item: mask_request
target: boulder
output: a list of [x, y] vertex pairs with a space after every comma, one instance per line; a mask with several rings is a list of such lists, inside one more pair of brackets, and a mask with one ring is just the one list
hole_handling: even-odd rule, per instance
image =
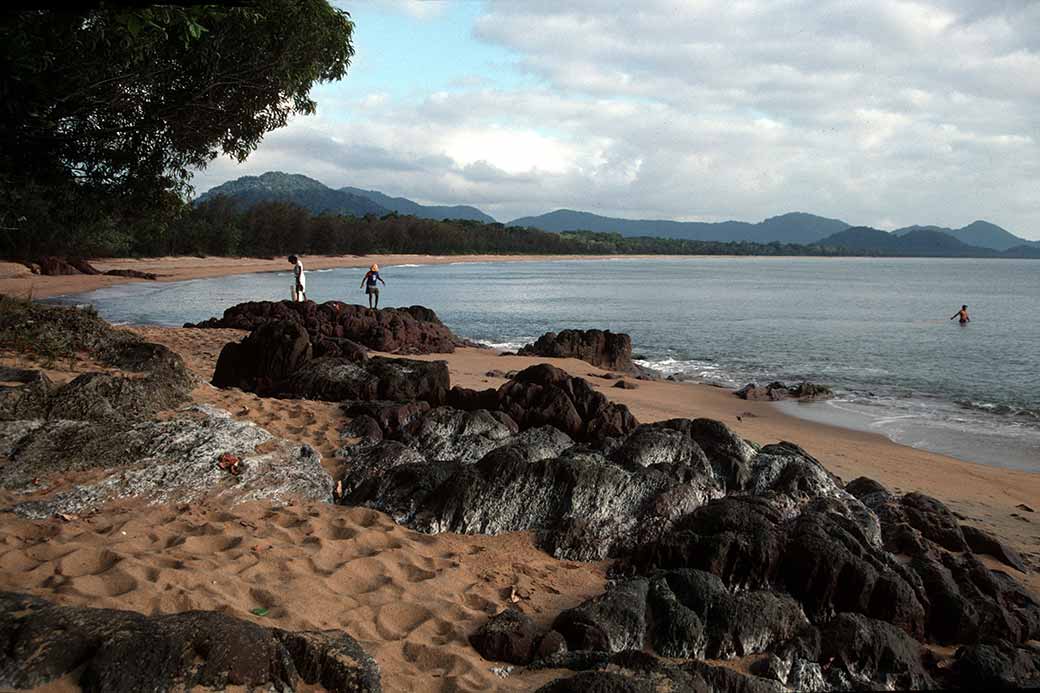
[[[352, 446], [340, 454], [351, 463], [349, 478], [343, 482], [352, 489], [340, 501], [346, 504], [365, 505], [391, 514], [396, 520], [424, 532], [448, 531], [493, 534], [515, 531], [534, 531], [541, 546], [557, 556], [589, 561], [624, 554], [640, 543], [659, 536], [675, 519], [705, 501], [705, 494], [661, 471], [639, 467], [629, 470], [610, 462], [598, 452], [573, 446], [573, 441], [553, 427], [538, 427], [502, 438], [497, 419], [485, 412], [480, 418], [468, 419], [448, 410], [434, 415], [430, 424], [418, 419], [410, 428], [425, 431], [423, 440], [411, 433], [375, 446]], [[452, 438], [457, 425], [487, 427], [471, 444], [481, 448], [495, 446], [478, 461]], [[374, 456], [392, 447], [396, 459], [389, 465]]]
[[498, 409], [506, 413], [523, 429], [549, 424], [555, 426], [575, 439], [581, 441], [602, 442], [605, 438], [623, 436], [634, 430], [638, 423], [625, 406], [610, 402], [581, 378], [572, 377], [564, 371], [547, 364], [540, 364], [524, 369], [497, 391]]
[[5, 645], [0, 652], [0, 687], [19, 689], [40, 687], [68, 676], [84, 691], [131, 692], [146, 690], [225, 690], [231, 688], [291, 690], [302, 684], [318, 684], [331, 691], [370, 693], [381, 691], [379, 668], [357, 642], [341, 631], [320, 631], [289, 632], [265, 627], [216, 612], [194, 611], [168, 615], [146, 616], [137, 612], [54, 605], [36, 597], [0, 592], [0, 639]]
[[747, 400], [764, 401], [778, 401], [792, 399], [803, 401], [813, 401], [833, 398], [833, 393], [828, 387], [808, 382], [803, 382], [792, 386], [788, 386], [781, 382], [776, 381], [764, 386], [760, 386], [755, 383], [749, 383], [734, 392], [737, 397]]
[[[263, 499], [287, 500], [292, 498], [331, 501], [332, 480], [322, 467], [319, 454], [308, 446], [299, 446], [277, 438], [251, 423], [235, 421], [227, 412], [202, 405], [188, 408], [170, 420], [135, 423], [56, 420], [43, 422], [0, 422], [0, 451], [6, 447], [9, 462], [0, 466], [0, 487], [34, 496], [13, 506], [16, 513], [39, 520], [61, 513], [81, 514], [95, 510], [110, 500], [138, 497], [150, 503], [191, 502], [204, 498], [216, 498], [226, 504]], [[226, 452], [240, 459], [237, 476], [217, 466], [218, 458]], [[90, 480], [69, 487], [61, 483], [76, 472], [91, 470]]]
[[632, 347], [630, 335], [595, 329], [583, 330], [568, 329], [557, 333], [549, 332], [544, 334], [533, 343], [522, 347], [517, 355], [526, 356], [577, 358], [604, 369], [630, 372], [636, 371], [636, 367], [632, 360]]
[[315, 357], [332, 356], [345, 358], [355, 363], [363, 363], [368, 356], [368, 349], [350, 339], [329, 337], [320, 337], [313, 345], [313, 353]]
[[598, 650], [612, 652], [630, 649], [642, 650], [647, 626], [646, 608], [649, 585], [646, 579], [635, 579], [614, 586], [603, 594], [587, 601], [577, 607], [563, 611], [554, 621], [553, 628], [565, 637], [569, 650]]
[[1019, 553], [982, 529], [966, 525], [960, 525], [966, 543], [972, 552], [990, 555], [1005, 564], [1021, 572], [1028, 572], [1029, 569]]
[[1040, 688], [1040, 646], [1019, 646], [1005, 640], [996, 640], [990, 642], [980, 643], [960, 648], [956, 653], [951, 670], [950, 682], [966, 690], [989, 691], [1017, 688], [1030, 689]]
[[381, 357], [374, 357], [360, 364], [338, 357], [325, 357], [311, 360], [276, 387], [277, 394], [283, 396], [330, 401], [378, 400], [408, 401], [419, 400], [435, 406], [445, 402], [450, 385], [448, 368], [445, 361], [422, 361]]
[[935, 688], [935, 684], [922, 663], [922, 646], [903, 631], [888, 623], [856, 614], [844, 613], [837, 616], [820, 627], [820, 662], [829, 662], [832, 667], [841, 667], [848, 673], [849, 677], [868, 687], [875, 682], [884, 682], [894, 690], [914, 690]]
[[104, 272], [104, 275], [125, 277], [141, 279], [154, 281], [159, 279], [157, 274], [131, 269], [112, 269]]
[[287, 320], [277, 320], [261, 324], [239, 343], [228, 343], [222, 349], [218, 358], [211, 383], [218, 388], [234, 387], [264, 395], [280, 391], [287, 379], [310, 362], [312, 358], [312, 347], [308, 333], [299, 323]]
[[212, 318], [197, 324], [185, 324], [186, 327], [252, 330], [269, 321], [286, 320], [302, 325], [309, 334], [312, 344], [318, 345], [324, 339], [345, 339], [372, 350], [400, 354], [448, 353], [467, 343], [457, 337], [440, 321], [432, 310], [422, 307], [373, 309], [334, 301], [318, 304], [312, 301], [294, 302], [286, 300], [273, 302], [267, 301], [242, 303], [226, 309], [222, 318]]
[[43, 256], [38, 258], [34, 264], [38, 266], [40, 274], [46, 276], [75, 275], [82, 273], [78, 269], [65, 258], [54, 256]]
[[368, 417], [375, 421], [381, 432], [381, 436], [393, 436], [401, 432], [412, 422], [430, 410], [430, 404], [425, 401], [356, 400], [343, 402], [343, 410], [346, 415], [352, 417]]
[[493, 661], [501, 661], [522, 665], [530, 663], [534, 657], [539, 637], [538, 629], [530, 618], [518, 610], [510, 608], [497, 614], [484, 623], [469, 639], [473, 647], [486, 659]]

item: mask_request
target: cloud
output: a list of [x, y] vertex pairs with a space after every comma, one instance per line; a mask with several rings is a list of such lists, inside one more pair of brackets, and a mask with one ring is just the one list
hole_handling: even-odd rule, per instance
[[474, 38], [508, 50], [528, 79], [501, 82], [493, 72], [453, 83], [449, 90], [394, 98], [383, 92], [336, 100], [335, 119], [303, 118], [269, 137], [243, 168], [217, 161], [196, 183], [200, 190], [230, 177], [275, 168], [306, 173], [334, 185], [354, 184], [429, 202], [477, 204], [502, 220], [565, 206], [610, 215], [696, 219], [760, 219], [790, 210], [810, 211], [859, 223], [888, 226], [921, 223], [960, 226], [984, 217], [1027, 237], [1040, 238], [1040, 151], [1036, 117], [1040, 104], [1040, 3], [1015, 0], [958, 0], [853, 2], [833, 0], [644, 2], [623, 11], [609, 2], [531, 2], [488, 2], [473, 27]]

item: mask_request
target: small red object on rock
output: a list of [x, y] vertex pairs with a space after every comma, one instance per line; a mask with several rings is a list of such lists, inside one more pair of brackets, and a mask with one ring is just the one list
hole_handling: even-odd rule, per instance
[[218, 459], [217, 467], [221, 469], [228, 471], [233, 475], [238, 475], [242, 472], [240, 465], [241, 461], [239, 457], [231, 453], [222, 453]]

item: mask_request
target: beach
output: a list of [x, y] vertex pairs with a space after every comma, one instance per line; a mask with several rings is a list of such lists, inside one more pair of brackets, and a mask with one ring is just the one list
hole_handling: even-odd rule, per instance
[[[285, 258], [219, 257], [160, 257], [156, 258], [118, 258], [89, 260], [101, 272], [112, 270], [133, 270], [157, 275], [157, 282], [170, 282], [262, 272], [286, 272], [292, 267]], [[53, 276], [34, 275], [24, 264], [0, 261], [0, 294], [39, 299], [91, 291], [96, 289], [129, 283], [154, 281], [130, 277], [80, 274]], [[306, 271], [339, 268], [366, 268], [374, 263], [384, 266], [415, 264], [435, 265], [459, 263], [612, 259], [620, 256], [608, 255], [555, 255], [551, 256], [529, 255], [437, 255], [390, 254], [359, 256], [302, 256]], [[628, 259], [664, 256], [624, 255]]]
[[[385, 690], [532, 690], [566, 673], [558, 670], [507, 670], [502, 663], [485, 661], [467, 639], [491, 614], [514, 605], [546, 628], [558, 613], [604, 591], [609, 563], [559, 560], [539, 549], [532, 534], [521, 532], [493, 536], [417, 533], [374, 510], [313, 502], [274, 503], [257, 501], [226, 507], [212, 501], [151, 506], [130, 501], [111, 504], [97, 514], [35, 521], [11, 517], [0, 528], [0, 589], [25, 592], [63, 604], [127, 609], [152, 614], [208, 609], [290, 630], [343, 628], [379, 663]], [[866, 475], [898, 493], [921, 492], [943, 500], [965, 523], [988, 530], [1020, 552], [1033, 569], [1024, 574], [981, 554], [984, 564], [1008, 573], [1039, 593], [1040, 516], [1023, 506], [1038, 508], [1039, 474], [977, 464], [900, 445], [880, 435], [845, 429], [790, 416], [773, 403], [740, 400], [731, 390], [701, 383], [628, 379], [636, 389], [617, 389], [604, 371], [581, 360], [503, 355], [492, 349], [460, 348], [453, 353], [413, 356], [447, 362], [452, 384], [479, 390], [504, 384], [503, 373], [546, 362], [584, 379], [610, 400], [626, 405], [640, 422], [703, 417], [719, 420], [757, 445], [787, 440], [800, 446], [845, 482]], [[197, 404], [213, 405], [295, 443], [312, 445], [331, 473], [347, 419], [337, 403], [263, 397], [236, 389], [218, 389], [209, 384], [220, 349], [248, 334], [238, 330], [140, 326], [127, 329], [175, 351], [199, 380], [190, 397]], [[86, 358], [47, 364], [4, 351], [0, 365], [43, 368], [54, 382], [67, 382], [80, 373], [106, 368]], [[182, 271], [218, 272], [213, 266]], [[232, 262], [226, 271], [247, 270]]]

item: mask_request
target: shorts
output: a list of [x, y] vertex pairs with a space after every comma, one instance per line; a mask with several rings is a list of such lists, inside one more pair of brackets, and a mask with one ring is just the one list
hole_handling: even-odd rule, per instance
[[366, 293], [369, 295], [379, 296], [379, 287], [370, 286], [366, 288]]

